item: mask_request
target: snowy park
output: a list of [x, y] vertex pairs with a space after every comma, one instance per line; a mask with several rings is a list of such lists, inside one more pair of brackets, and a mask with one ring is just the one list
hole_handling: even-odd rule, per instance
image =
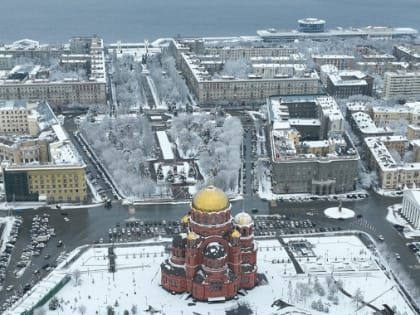
[[6, 314], [17, 314], [30, 307], [51, 290], [55, 283], [67, 275], [71, 276], [71, 280], [38, 310], [38, 314], [110, 314], [111, 310], [116, 314], [220, 314], [241, 309], [247, 309], [249, 314], [356, 314], [372, 314], [374, 308], [381, 309], [384, 303], [397, 310], [397, 314], [415, 314], [408, 305], [395, 282], [385, 274], [378, 264], [380, 259], [364, 246], [358, 237], [351, 235], [341, 236], [297, 237], [284, 238], [281, 243], [278, 239], [259, 239], [257, 262], [259, 272], [260, 284], [251, 291], [241, 291], [236, 299], [216, 304], [194, 301], [187, 294], [173, 295], [163, 289], [160, 285], [160, 263], [169, 256], [164, 247], [170, 239], [158, 239], [147, 242], [115, 247], [116, 260], [116, 273], [109, 272], [110, 264], [108, 245], [86, 248], [79, 253], [73, 253], [67, 260], [78, 257], [72, 264], [64, 262], [45, 280], [36, 286]]

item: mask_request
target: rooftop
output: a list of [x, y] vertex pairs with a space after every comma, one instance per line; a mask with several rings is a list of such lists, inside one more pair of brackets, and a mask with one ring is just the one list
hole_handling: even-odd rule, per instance
[[23, 100], [0, 100], [0, 110], [20, 109], [26, 109], [27, 107], [27, 102]]

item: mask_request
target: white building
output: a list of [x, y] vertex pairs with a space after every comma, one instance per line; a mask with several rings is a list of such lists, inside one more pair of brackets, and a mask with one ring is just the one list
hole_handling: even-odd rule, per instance
[[384, 76], [384, 81], [383, 98], [388, 99], [394, 97], [400, 97], [409, 98], [418, 97], [420, 94], [420, 72], [386, 72]]
[[420, 229], [420, 191], [418, 190], [404, 190], [403, 197], [403, 204], [401, 212], [415, 229]]

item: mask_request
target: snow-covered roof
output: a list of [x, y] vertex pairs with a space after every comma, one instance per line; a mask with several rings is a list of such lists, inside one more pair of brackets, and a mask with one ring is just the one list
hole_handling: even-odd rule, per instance
[[[406, 165], [399, 163], [397, 163], [384, 143], [391, 142], [407, 141], [405, 137], [401, 136], [383, 136], [381, 137], [366, 137], [364, 140], [365, 143], [370, 152], [382, 170], [393, 170], [399, 167], [404, 168]], [[415, 168], [420, 168], [420, 163], [410, 163], [409, 167], [413, 168], [415, 166], [410, 166], [416, 164]]]
[[363, 112], [356, 112], [352, 114], [352, 118], [353, 120], [356, 124], [359, 130], [364, 134], [369, 135], [369, 134], [373, 135], [389, 133], [392, 133], [392, 129], [388, 127], [377, 127], [374, 122], [368, 114]]
[[2, 110], [21, 109], [26, 109], [27, 107], [27, 102], [24, 100], [0, 100], [0, 111]]
[[175, 158], [174, 154], [172, 150], [172, 145], [167, 135], [166, 131], [156, 131], [156, 133], [163, 157], [164, 160], [172, 160]]
[[357, 111], [363, 112], [367, 112], [368, 109], [365, 102], [348, 102], [347, 104], [346, 102], [346, 107], [349, 111], [354, 112], [359, 112]]
[[339, 71], [335, 73], [331, 73], [329, 74], [329, 78], [334, 85], [337, 86], [357, 86], [362, 85], [364, 86], [368, 84], [364, 78], [367, 76], [363, 72], [356, 70], [342, 70], [344, 71]]

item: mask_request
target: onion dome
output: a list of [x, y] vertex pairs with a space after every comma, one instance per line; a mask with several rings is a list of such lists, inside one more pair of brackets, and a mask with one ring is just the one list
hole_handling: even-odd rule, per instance
[[203, 189], [196, 193], [192, 200], [192, 208], [199, 211], [204, 212], [216, 212], [223, 211], [229, 208], [230, 205], [229, 200], [225, 193], [221, 190], [212, 185], [207, 186], [209, 187]]
[[187, 224], [189, 220], [189, 216], [187, 215], [186, 215], [181, 219], [181, 223], [186, 224]]
[[204, 256], [208, 258], [214, 259], [221, 258], [226, 256], [226, 252], [224, 246], [221, 244], [217, 242], [212, 242], [208, 244], [204, 252]]
[[239, 231], [238, 230], [234, 230], [231, 234], [231, 237], [234, 238], [239, 238], [241, 235]]
[[187, 238], [189, 240], [194, 240], [198, 238], [197, 234], [194, 232], [192, 231], [188, 233]]
[[234, 218], [234, 221], [236, 225], [243, 226], [248, 226], [253, 223], [252, 217], [249, 214], [245, 212], [240, 212], [242, 213], [238, 213]]

